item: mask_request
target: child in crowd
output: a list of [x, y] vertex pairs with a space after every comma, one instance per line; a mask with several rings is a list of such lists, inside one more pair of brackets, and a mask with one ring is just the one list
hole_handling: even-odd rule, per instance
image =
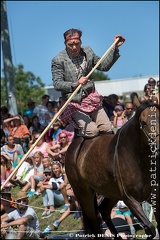
[[122, 106], [120, 105], [116, 105], [113, 112], [114, 116], [113, 123], [113, 130], [115, 134], [119, 128], [120, 129], [124, 124], [124, 116], [123, 114], [124, 110]]
[[[69, 201], [67, 197], [66, 190], [64, 190], [61, 186], [64, 181], [64, 175], [61, 163], [57, 161], [53, 161], [52, 165], [52, 169], [53, 175], [50, 179], [47, 185], [42, 182], [39, 183], [39, 187], [41, 192], [42, 192], [43, 204], [45, 208], [45, 210], [42, 217], [45, 217], [49, 215], [55, 211], [55, 206], [60, 206], [65, 203], [66, 208], [68, 208], [70, 206]], [[51, 209], [49, 210], [48, 211], [48, 206]]]
[[[48, 185], [50, 180], [52, 176], [52, 172], [51, 168], [45, 168], [43, 172], [45, 176], [45, 179], [42, 181], [38, 181], [40, 182], [36, 185], [39, 187], [43, 186], [44, 185]], [[41, 218], [44, 219], [42, 218], [46, 218], [50, 216], [51, 216], [51, 215], [54, 211], [53, 207], [48, 205], [49, 206], [46, 206], [44, 205], [45, 208]], [[41, 194], [43, 194], [44, 190], [41, 189], [43, 188], [39, 188], [36, 192], [36, 195], [38, 195], [38, 193]], [[45, 203], [44, 199], [43, 202], [44, 203]]]
[[61, 190], [64, 186], [65, 187], [67, 196], [70, 198], [70, 204], [64, 211], [60, 211], [60, 213], [63, 213], [60, 218], [55, 220], [54, 223], [48, 226], [44, 229], [43, 233], [51, 233], [49, 232], [57, 230], [62, 221], [64, 221], [71, 213], [75, 212], [74, 217], [76, 219], [80, 218], [81, 216], [81, 209], [78, 202], [77, 201], [72, 188], [68, 181], [66, 174], [64, 177], [64, 183], [61, 184]]
[[32, 197], [35, 193], [36, 186], [40, 180], [44, 180], [45, 176], [43, 173], [43, 167], [42, 160], [44, 156], [43, 155], [40, 151], [36, 151], [38, 152], [35, 152], [33, 156], [34, 160], [33, 163], [34, 167], [34, 171], [33, 175], [31, 175], [28, 182], [22, 190], [23, 191], [28, 191], [31, 187], [31, 189], [28, 193], [27, 197]]
[[[1, 157], [0, 155], [1, 161], [1, 185], [4, 183], [9, 176], [11, 172], [12, 165], [11, 164], [11, 160], [8, 155], [2, 152], [1, 153]], [[11, 184], [9, 183], [7, 184], [6, 184], [5, 188], [11, 188]]]
[[10, 179], [10, 181], [13, 185], [18, 186], [22, 187], [21, 188], [25, 186], [29, 180], [30, 176], [34, 174], [33, 157], [32, 155], [29, 155], [21, 165], [18, 170], [16, 174], [16, 178], [14, 178], [14, 177]]
[[50, 128], [45, 135], [45, 138], [46, 142], [51, 143], [49, 144], [54, 145], [56, 140], [57, 140], [57, 136], [60, 132], [62, 130], [62, 126], [61, 121], [57, 120], [53, 123], [52, 127], [53, 125], [53, 127]]
[[[45, 171], [47, 170], [47, 172], [49, 168], [51, 172], [51, 165], [52, 159], [49, 157], [44, 157], [42, 160], [43, 168], [44, 170], [43, 171], [44, 175], [46, 176], [45, 172], [46, 173]], [[34, 195], [37, 196], [41, 195], [41, 192], [39, 188], [38, 188]], [[46, 178], [45, 176], [45, 178], [42, 182], [46, 182], [44, 183], [49, 182], [45, 180], [48, 180]], [[39, 183], [38, 182], [37, 187], [39, 187]], [[49, 173], [48, 176], [49, 178]], [[39, 182], [41, 183], [41, 181]]]

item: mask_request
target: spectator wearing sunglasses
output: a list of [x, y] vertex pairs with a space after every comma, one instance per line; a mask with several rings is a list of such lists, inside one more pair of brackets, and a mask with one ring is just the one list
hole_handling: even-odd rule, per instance
[[72, 133], [69, 132], [64, 129], [62, 130], [61, 130], [57, 137], [57, 143], [53, 146], [49, 146], [48, 149], [48, 154], [52, 156], [51, 157], [55, 160], [59, 160], [61, 163], [64, 169], [65, 163], [65, 155], [68, 148], [71, 143], [70, 138], [68, 138], [73, 136]]
[[130, 102], [126, 102], [124, 108], [124, 121], [125, 123], [132, 118], [135, 114], [134, 107], [132, 103]]
[[[1, 234], [6, 237], [4, 238], [7, 239], [38, 239], [40, 238], [39, 234], [40, 232], [39, 225], [39, 221], [35, 212], [34, 209], [28, 206], [28, 198], [26, 193], [21, 191], [19, 191], [16, 196], [15, 199], [17, 205], [17, 209], [7, 214], [6, 216], [1, 223]], [[16, 226], [18, 230], [13, 229], [14, 226]]]

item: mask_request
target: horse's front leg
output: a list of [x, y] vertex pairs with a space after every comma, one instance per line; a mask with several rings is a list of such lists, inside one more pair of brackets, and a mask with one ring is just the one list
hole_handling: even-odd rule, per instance
[[101, 214], [103, 220], [107, 225], [110, 231], [114, 236], [114, 239], [119, 240], [117, 239], [121, 240], [122, 239], [119, 235], [114, 225], [111, 220], [111, 211], [114, 205], [115, 205], [117, 201], [109, 199], [105, 197], [98, 207], [99, 211]]
[[151, 223], [145, 214], [140, 203], [136, 201], [133, 197], [130, 197], [130, 199], [128, 198], [124, 200], [125, 204], [127, 205], [134, 216], [138, 218], [137, 219], [141, 222], [143, 227], [144, 227], [145, 231], [145, 232], [148, 236], [147, 239], [153, 239], [154, 236], [155, 238], [156, 233], [154, 225]]

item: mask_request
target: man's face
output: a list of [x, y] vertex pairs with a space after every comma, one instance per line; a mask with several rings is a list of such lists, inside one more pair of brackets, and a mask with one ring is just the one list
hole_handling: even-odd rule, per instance
[[133, 110], [133, 105], [131, 103], [127, 103], [125, 106], [125, 113], [128, 117], [129, 116], [132, 114]]
[[14, 138], [12, 137], [8, 137], [8, 144], [9, 146], [13, 146], [14, 144]]
[[65, 43], [68, 53], [74, 58], [78, 57], [79, 54], [81, 49], [81, 43], [80, 39], [75, 39], [80, 37], [78, 36], [80, 35], [76, 34], [70, 38], [68, 39], [70, 40], [66, 40]]
[[17, 207], [19, 210], [20, 211], [25, 211], [26, 210], [28, 206], [27, 207], [28, 203], [28, 198], [22, 198], [24, 199], [20, 199], [16, 201], [17, 205]]
[[11, 195], [6, 193], [7, 194], [3, 193], [2, 196], [2, 197], [1, 201], [2, 205], [10, 205], [11, 197]]

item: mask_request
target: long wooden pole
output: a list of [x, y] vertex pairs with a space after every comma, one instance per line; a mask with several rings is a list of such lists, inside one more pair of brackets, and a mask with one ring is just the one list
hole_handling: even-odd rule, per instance
[[[58, 112], [53, 118], [49, 124], [44, 130], [39, 137], [31, 147], [28, 151], [22, 158], [18, 165], [17, 166], [9, 176], [6, 180], [1, 187], [1, 191], [4, 187], [9, 181], [15, 173], [16, 172], [27, 157], [40, 140], [45, 134], [52, 125], [56, 120], [62, 113], [78, 91], [79, 91], [82, 86], [81, 84], [80, 84], [71, 95], [65, 103], [60, 109]], [[88, 74], [86, 77], [88, 78], [99, 65], [104, 59], [107, 55], [112, 49], [115, 45], [118, 42], [119, 38], [117, 38], [105, 53], [99, 60], [95, 66], [93, 68]]]

